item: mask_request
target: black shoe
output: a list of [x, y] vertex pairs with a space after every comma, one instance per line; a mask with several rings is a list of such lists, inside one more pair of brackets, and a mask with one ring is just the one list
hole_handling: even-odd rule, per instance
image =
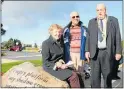
[[114, 80], [121, 79], [119, 76], [117, 76], [115, 77], [111, 78]]
[[119, 72], [121, 72], [121, 70], [116, 71]]
[[90, 74], [89, 73], [85, 73], [85, 79], [89, 79], [90, 78]]

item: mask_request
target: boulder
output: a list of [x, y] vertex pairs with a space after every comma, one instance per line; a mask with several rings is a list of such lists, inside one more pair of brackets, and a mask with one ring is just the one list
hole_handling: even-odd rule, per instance
[[46, 87], [55, 87], [53, 88], [57, 87], [68, 88], [69, 86], [67, 82], [63, 81], [60, 80], [56, 78], [48, 73], [44, 71], [42, 67], [35, 67], [32, 63], [28, 62], [24, 62], [24, 63], [17, 65], [13, 67], [5, 73], [2, 77], [2, 87], [31, 87], [35, 88], [36, 87], [38, 88], [43, 87], [41, 88]]

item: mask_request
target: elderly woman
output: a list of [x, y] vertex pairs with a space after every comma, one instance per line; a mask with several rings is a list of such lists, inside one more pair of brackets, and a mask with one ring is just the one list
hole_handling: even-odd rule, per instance
[[43, 62], [43, 66], [45, 70], [46, 71], [57, 78], [61, 80], [66, 81], [69, 83], [70, 87], [76, 88], [80, 88], [80, 85], [78, 75], [71, 69], [66, 65], [68, 64], [65, 64], [64, 56], [63, 47], [63, 41], [59, 40], [61, 39], [62, 31], [62, 27], [56, 24], [54, 24], [50, 26], [49, 31], [50, 35], [49, 38], [42, 43], [42, 54]]

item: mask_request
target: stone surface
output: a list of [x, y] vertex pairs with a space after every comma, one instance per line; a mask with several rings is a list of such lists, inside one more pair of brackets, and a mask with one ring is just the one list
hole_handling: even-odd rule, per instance
[[21, 64], [13, 67], [2, 76], [2, 87], [60, 87], [67, 88], [68, 86], [68, 84], [64, 81], [62, 81], [58, 79], [46, 72], [40, 67], [35, 67], [32, 63], [28, 62], [25, 62]]

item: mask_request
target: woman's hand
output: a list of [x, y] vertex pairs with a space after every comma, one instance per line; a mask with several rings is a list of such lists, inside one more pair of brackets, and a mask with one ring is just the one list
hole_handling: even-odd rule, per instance
[[69, 67], [65, 64], [62, 64], [60, 68], [63, 69], [65, 69]]
[[65, 63], [62, 58], [61, 60], [60, 58], [59, 62], [62, 62], [60, 63], [65, 64]]
[[61, 68], [62, 64], [61, 62], [56, 62], [56, 66], [57, 68]]

